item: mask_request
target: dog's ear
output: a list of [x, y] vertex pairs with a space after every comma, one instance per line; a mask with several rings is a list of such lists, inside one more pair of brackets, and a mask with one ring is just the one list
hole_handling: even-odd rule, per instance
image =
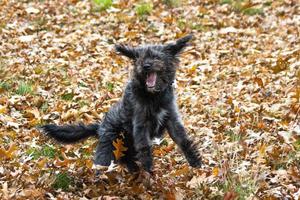
[[174, 43], [169, 44], [165, 45], [164, 50], [168, 53], [174, 56], [175, 56], [182, 52], [185, 47], [188, 46], [189, 43], [188, 42], [192, 39], [193, 35], [191, 34], [188, 35], [179, 39]]
[[135, 48], [124, 45], [120, 44], [122, 45], [115, 45], [115, 49], [117, 53], [118, 52], [127, 57], [131, 59], [136, 59], [138, 57], [138, 53], [136, 49]]

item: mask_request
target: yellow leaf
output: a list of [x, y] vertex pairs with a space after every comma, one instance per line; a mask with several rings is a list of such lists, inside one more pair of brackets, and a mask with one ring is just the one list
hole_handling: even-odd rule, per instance
[[299, 68], [296, 72], [296, 76], [298, 79], [299, 81], [300, 79], [300, 70]]
[[279, 57], [277, 61], [275, 66], [271, 68], [274, 73], [278, 73], [287, 69], [288, 68], [288, 64], [287, 60], [286, 60], [281, 57]]
[[219, 174], [219, 168], [218, 167], [214, 167], [212, 171], [212, 173], [214, 176], [218, 176]]
[[124, 148], [124, 143], [122, 139], [116, 139], [116, 141], [113, 141], [113, 145], [115, 148], [115, 150], [113, 152], [116, 159], [117, 160], [118, 160], [126, 154], [122, 153], [124, 152], [128, 149], [125, 147]]
[[45, 158], [41, 159], [41, 160], [37, 162], [37, 167], [38, 165], [39, 169], [43, 168], [47, 162], [48, 161], [47, 158]]
[[240, 112], [240, 108], [239, 107], [235, 107], [235, 110], [233, 110], [237, 113], [239, 113]]
[[197, 67], [197, 65], [193, 65], [189, 70], [189, 73], [192, 74], [196, 71]]
[[14, 144], [12, 144], [9, 148], [8, 150], [3, 149], [5, 148], [0, 148], [0, 158], [12, 158], [14, 156], [14, 152], [17, 150], [17, 146]]
[[93, 167], [93, 161], [88, 159], [86, 160], [85, 161], [85, 165], [90, 169], [94, 168]]
[[266, 146], [267, 145], [263, 144], [259, 147], [259, 154], [262, 156], [264, 156], [266, 152]]
[[300, 87], [296, 87], [294, 91], [294, 95], [293, 93], [292, 97], [295, 98], [295, 99], [298, 103], [300, 99]]
[[6, 114], [7, 112], [7, 110], [6, 106], [4, 106], [0, 105], [0, 114]]
[[3, 159], [1, 158], [6, 157], [6, 153], [5, 149], [1, 148], [0, 149], [0, 158]]

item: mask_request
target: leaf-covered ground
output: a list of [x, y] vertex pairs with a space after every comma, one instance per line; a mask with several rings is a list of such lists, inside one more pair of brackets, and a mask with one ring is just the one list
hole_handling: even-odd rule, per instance
[[[117, 1], [97, 0], [93, 1], [63, 0], [20, 1], [2, 0], [0, 6], [0, 199], [7, 199], [159, 199], [300, 199], [300, 68], [300, 6], [297, 0], [260, 1], [224, 0], [186, 1], [167, 0], [144, 3], [140, 1]], [[82, 121], [86, 123], [101, 119], [110, 106], [120, 98], [131, 69], [130, 61], [115, 54], [112, 46], [117, 43], [140, 44], [172, 41], [188, 33], [194, 33], [192, 44], [182, 55], [182, 61], [177, 77], [178, 102], [184, 123], [189, 133], [198, 141], [204, 164], [202, 169], [191, 169], [176, 146], [168, 137], [154, 148], [155, 161], [154, 176], [150, 178], [131, 176], [123, 168], [118, 167], [96, 178], [92, 163], [93, 151], [97, 141], [93, 139], [74, 145], [62, 146], [41, 135], [35, 126], [51, 122], [61, 124]]]

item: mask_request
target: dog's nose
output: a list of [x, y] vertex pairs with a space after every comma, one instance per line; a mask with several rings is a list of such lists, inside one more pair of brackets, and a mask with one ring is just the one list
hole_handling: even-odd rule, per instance
[[151, 64], [147, 63], [146, 62], [143, 66], [143, 68], [147, 71], [149, 71], [151, 68]]

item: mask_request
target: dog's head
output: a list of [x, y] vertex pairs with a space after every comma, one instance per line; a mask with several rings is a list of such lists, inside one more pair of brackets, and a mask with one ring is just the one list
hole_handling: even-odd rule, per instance
[[152, 45], [137, 47], [133, 47], [122, 45], [116, 45], [115, 50], [133, 60], [134, 64], [133, 75], [133, 80], [138, 82], [139, 85], [143, 87], [149, 92], [153, 93], [165, 90], [168, 86], [172, 84], [175, 78], [175, 74], [179, 61], [178, 57], [180, 53], [188, 44], [192, 37], [192, 34], [184, 37], [177, 40], [176, 42], [164, 45]]

